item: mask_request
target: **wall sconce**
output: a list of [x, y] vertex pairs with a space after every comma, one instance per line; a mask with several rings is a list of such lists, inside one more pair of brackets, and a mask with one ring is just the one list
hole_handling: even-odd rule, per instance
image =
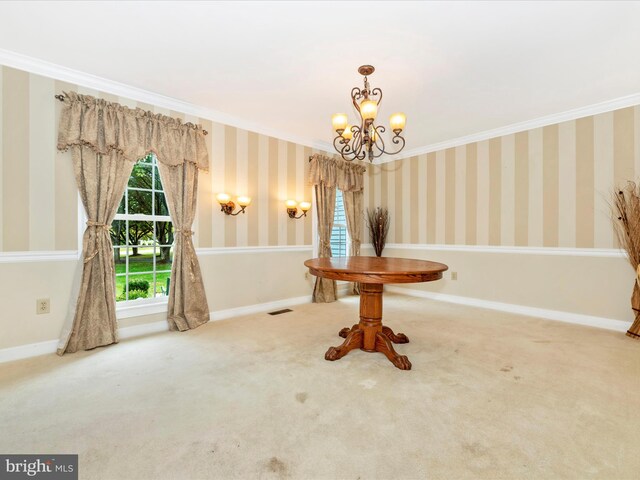
[[[288, 216], [293, 219], [297, 219], [301, 218], [306, 215], [307, 211], [311, 208], [311, 202], [300, 202], [299, 204], [293, 200], [287, 200], [285, 203], [287, 210]], [[303, 213], [296, 217], [297, 209], [298, 205]]]
[[220, 193], [215, 197], [221, 206], [221, 211], [228, 215], [235, 216], [241, 213], [245, 213], [245, 209], [251, 202], [251, 198], [246, 196], [241, 196], [237, 197], [237, 201], [240, 208], [236, 213], [232, 213], [235, 207], [235, 203], [231, 199], [230, 195], [224, 193]]

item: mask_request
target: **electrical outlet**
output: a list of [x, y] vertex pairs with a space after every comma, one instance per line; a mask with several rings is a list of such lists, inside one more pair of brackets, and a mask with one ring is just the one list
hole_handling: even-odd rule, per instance
[[50, 313], [50, 302], [49, 298], [44, 298], [42, 299], [37, 299], [36, 302], [36, 313], [39, 314], [46, 314]]
[[457, 281], [458, 277], [458, 276], [457, 272], [453, 271], [451, 273], [451, 280], [453, 281]]

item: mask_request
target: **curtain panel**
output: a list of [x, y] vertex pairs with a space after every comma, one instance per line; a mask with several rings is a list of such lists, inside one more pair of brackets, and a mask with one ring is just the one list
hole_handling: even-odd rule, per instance
[[208, 308], [198, 262], [191, 239], [191, 227], [195, 210], [198, 169], [208, 169], [208, 155], [202, 127], [140, 109], [133, 109], [114, 103], [73, 92], [65, 92], [58, 136], [58, 150], [71, 150], [77, 184], [88, 219], [83, 238], [83, 258], [82, 273], [75, 310], [63, 328], [57, 354], [90, 349], [118, 342], [115, 308], [115, 282], [113, 248], [109, 231], [135, 162], [152, 152], [156, 155], [165, 187], [171, 216], [177, 233], [174, 248], [174, 262], [171, 275], [172, 293], [169, 300], [168, 320], [172, 329], [183, 330], [196, 327], [209, 319]]
[[[363, 190], [357, 191], [349, 191], [343, 192], [343, 199], [347, 228], [350, 240], [350, 256], [359, 256], [361, 247], [364, 216], [364, 201]], [[349, 293], [360, 295], [360, 289], [359, 283], [351, 282], [349, 288]]]
[[[349, 235], [351, 242], [349, 255], [356, 256], [360, 254], [361, 237], [363, 218], [363, 195], [365, 166], [347, 162], [343, 160], [316, 154], [310, 158], [309, 181], [314, 186], [316, 194], [316, 206], [318, 217], [319, 257], [331, 257], [331, 248], [330, 244], [335, 205], [335, 194], [336, 188], [342, 191]], [[312, 298], [314, 302], [334, 302], [337, 298], [336, 281], [317, 277]], [[350, 286], [350, 293], [359, 293], [359, 285], [353, 282]]]

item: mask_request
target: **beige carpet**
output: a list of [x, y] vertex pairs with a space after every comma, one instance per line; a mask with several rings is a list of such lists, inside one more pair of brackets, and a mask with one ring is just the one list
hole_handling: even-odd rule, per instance
[[563, 478], [640, 479], [640, 344], [619, 333], [394, 295], [385, 296], [385, 320], [390, 327], [407, 334], [412, 342], [397, 348], [413, 362], [413, 371], [398, 371], [382, 355], [355, 351], [336, 363], [322, 359], [327, 347], [339, 344], [338, 329], [355, 323], [358, 300], [352, 297], [333, 304], [295, 306], [294, 312], [274, 317], [262, 314], [212, 323], [188, 333], [166, 333], [122, 342], [116, 346], [60, 357], [48, 356], [0, 365], [0, 453], [79, 453], [81, 479], [297, 478], [302, 479], [522, 479]]

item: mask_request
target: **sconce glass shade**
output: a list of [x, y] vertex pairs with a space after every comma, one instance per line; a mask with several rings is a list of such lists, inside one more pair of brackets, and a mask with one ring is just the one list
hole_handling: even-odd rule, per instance
[[230, 200], [231, 199], [230, 195], [229, 195], [225, 193], [220, 193], [216, 195], [216, 200], [222, 205], [223, 205], [227, 204]]
[[343, 138], [348, 141], [352, 139], [353, 135], [353, 132], [350, 125], [347, 125], [342, 135]]
[[299, 206], [302, 211], [304, 212], [308, 211], [311, 207], [311, 203], [310, 202], [306, 202], [302, 201], [304, 202], [300, 202]]
[[361, 115], [364, 120], [375, 120], [377, 113], [377, 102], [368, 99], [364, 100], [360, 103], [360, 109]]
[[333, 129], [337, 132], [339, 133], [344, 130], [347, 126], [348, 120], [347, 121], [347, 116], [346, 114], [338, 113], [339, 114], [334, 114], [332, 117], [332, 121]]
[[298, 204], [297, 203], [295, 200], [287, 200], [285, 203], [285, 204], [288, 209], [292, 209], [297, 207]]
[[244, 207], [248, 206], [251, 202], [251, 197], [245, 196], [239, 196], [237, 199], [238, 204], [240, 207]]
[[404, 113], [394, 113], [390, 118], [390, 122], [391, 130], [395, 132], [396, 131], [401, 131], [405, 128], [406, 122], [406, 117]]

